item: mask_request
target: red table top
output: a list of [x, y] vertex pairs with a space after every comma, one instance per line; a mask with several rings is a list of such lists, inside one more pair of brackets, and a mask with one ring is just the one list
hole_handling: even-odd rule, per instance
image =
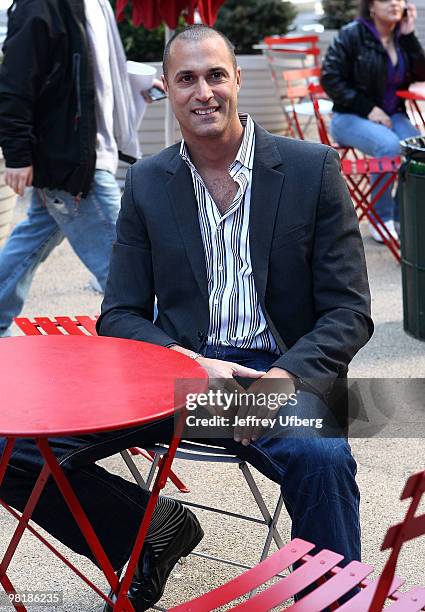
[[197, 362], [175, 351], [138, 341], [105, 337], [63, 336], [30, 336], [0, 339], [0, 436], [41, 437], [47, 436], [91, 433], [140, 425], [172, 415], [178, 402], [182, 403], [183, 393], [176, 399], [175, 382], [180, 379], [190, 379], [186, 390], [193, 393], [204, 391], [207, 386], [207, 374]]

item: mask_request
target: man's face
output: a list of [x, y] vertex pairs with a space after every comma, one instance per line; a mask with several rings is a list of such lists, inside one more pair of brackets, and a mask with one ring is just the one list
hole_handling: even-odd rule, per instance
[[237, 95], [240, 88], [240, 68], [235, 72], [229, 50], [224, 40], [220, 36], [216, 35], [198, 41], [176, 40], [172, 45], [168, 65], [168, 77], [164, 84], [174, 112], [179, 123], [185, 140], [192, 137], [218, 138], [226, 131], [230, 124], [237, 116]]

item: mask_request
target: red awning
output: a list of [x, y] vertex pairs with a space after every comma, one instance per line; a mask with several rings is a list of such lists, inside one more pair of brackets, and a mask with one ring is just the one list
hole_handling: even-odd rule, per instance
[[[218, 10], [225, 0], [132, 0], [132, 22], [136, 27], [142, 25], [148, 29], [154, 29], [164, 22], [172, 29], [176, 29], [180, 15], [185, 11], [185, 19], [188, 24], [193, 24], [194, 20], [194, 12], [197, 7], [203, 22], [209, 25], [213, 25], [217, 17]], [[124, 12], [129, 0], [117, 0], [116, 5], [116, 16], [118, 21], [122, 20], [124, 16]]]

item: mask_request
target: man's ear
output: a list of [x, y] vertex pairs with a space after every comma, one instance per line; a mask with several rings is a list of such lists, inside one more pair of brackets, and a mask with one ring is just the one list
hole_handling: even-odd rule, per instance
[[241, 69], [238, 65], [236, 72], [236, 76], [237, 90], [239, 92], [241, 87], [242, 81]]
[[161, 77], [163, 88], [166, 94], [168, 95], [168, 83], [166, 78], [163, 74]]

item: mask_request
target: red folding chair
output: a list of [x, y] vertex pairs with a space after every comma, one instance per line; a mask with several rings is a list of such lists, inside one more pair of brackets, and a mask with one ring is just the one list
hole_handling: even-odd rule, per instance
[[[285, 108], [286, 113], [289, 119], [289, 123], [292, 127], [292, 135], [305, 140], [305, 133], [312, 120], [315, 118], [315, 109], [311, 97], [311, 91], [316, 91], [315, 102], [322, 117], [331, 113], [333, 104], [327, 97], [320, 85], [319, 81], [321, 70], [320, 66], [316, 66], [311, 68], [304, 68], [296, 70], [285, 70], [282, 74], [284, 82], [286, 86], [286, 97], [289, 103]], [[304, 117], [305, 124], [303, 127], [299, 118]]]
[[374, 208], [376, 203], [385, 191], [392, 188], [396, 182], [401, 161], [400, 157], [393, 157], [373, 158], [365, 156], [352, 147], [343, 147], [331, 142], [325, 121], [321, 112], [318, 97], [322, 89], [320, 84], [311, 83], [309, 87], [309, 91], [314, 110], [317, 127], [321, 142], [336, 149], [341, 157], [341, 171], [347, 185], [360, 221], [366, 217], [381, 237], [384, 243], [389, 249], [397, 260], [401, 261], [400, 250], [400, 243], [389, 231]]
[[[319, 37], [314, 35], [306, 36], [287, 36], [283, 37], [275, 36], [266, 37], [262, 42], [266, 46], [263, 52], [267, 61], [277, 97], [286, 120], [285, 136], [304, 138], [298, 125], [291, 120], [292, 104], [287, 91], [288, 84], [282, 76], [287, 69], [305, 69], [311, 67], [319, 68], [319, 60], [320, 50], [318, 46]], [[306, 115], [306, 121], [312, 120], [313, 112], [307, 91], [302, 100], [297, 102], [298, 116]], [[323, 106], [323, 112], [328, 112], [327, 106], [331, 107], [331, 103], [327, 101]]]
[[[403, 543], [425, 533], [425, 514], [414, 516], [425, 489], [425, 470], [409, 478], [400, 499], [411, 497], [412, 501], [403, 522], [389, 529], [382, 545], [382, 550], [392, 548], [390, 557], [380, 577], [371, 580], [367, 577], [374, 571], [373, 567], [354, 560], [344, 567], [338, 565], [343, 559], [342, 555], [329, 550], [323, 550], [312, 556], [313, 544], [300, 539], [295, 539], [258, 565], [225, 584], [201, 596], [172, 608], [168, 612], [209, 612], [227, 604], [231, 604], [227, 609], [249, 612], [265, 612], [276, 608], [282, 610], [281, 605], [285, 603], [285, 608], [297, 612], [318, 612], [328, 608], [345, 612], [380, 612], [385, 604], [391, 612], [418, 612], [425, 609], [425, 587], [414, 587], [405, 593], [398, 590], [405, 581], [395, 576], [396, 563]], [[234, 602], [277, 576], [282, 578], [250, 599], [240, 602]], [[288, 601], [295, 595], [317, 584], [312, 591], [295, 602]], [[359, 592], [346, 602], [340, 604], [339, 600], [359, 586]], [[298, 562], [299, 566], [286, 576], [280, 575]]]
[[299, 57], [304, 61], [311, 57], [315, 66], [319, 66], [319, 62], [320, 50], [318, 45], [319, 41], [319, 35], [288, 36], [268, 36], [263, 39], [263, 44], [267, 45], [267, 50], [274, 51], [278, 54], [289, 56], [287, 57], [294, 56]]
[[[97, 317], [81, 316], [77, 316], [73, 319], [67, 316], [58, 316], [54, 318], [44, 317], [35, 317], [33, 321], [25, 317], [21, 317], [15, 318], [15, 323], [25, 335], [87, 335], [92, 336], [97, 334], [95, 325]], [[154, 461], [153, 453], [140, 448], [132, 448], [119, 452], [135, 480], [141, 486], [146, 488], [146, 484], [131, 456], [141, 455], [150, 462]], [[169, 478], [181, 493], [188, 493], [189, 489], [178, 477], [174, 472], [171, 472]]]
[[400, 242], [390, 232], [374, 208], [375, 204], [387, 189], [391, 189], [396, 182], [401, 162], [401, 157], [385, 157], [381, 158], [368, 158], [351, 160], [346, 158], [341, 160], [341, 168], [342, 174], [345, 179], [360, 222], [365, 216], [381, 237], [384, 243], [389, 249], [399, 263], [401, 259], [400, 252]]

